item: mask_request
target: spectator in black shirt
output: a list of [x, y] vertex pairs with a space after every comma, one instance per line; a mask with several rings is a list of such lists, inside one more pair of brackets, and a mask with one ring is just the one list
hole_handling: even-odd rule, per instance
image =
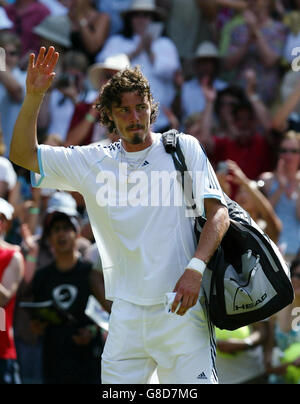
[[33, 280], [32, 285], [34, 301], [39, 302], [52, 300], [59, 310], [68, 315], [71, 319], [54, 322], [32, 319], [32, 327], [35, 333], [43, 335], [43, 363], [44, 383], [49, 384], [93, 384], [100, 383], [100, 366], [103, 343], [100, 330], [84, 313], [89, 296], [94, 295], [99, 302], [103, 304], [104, 296], [101, 279], [101, 274], [97, 271], [92, 269], [92, 265], [78, 257], [75, 244], [78, 233], [78, 224], [75, 218], [60, 212], [53, 212], [47, 228], [49, 242], [54, 253], [54, 262], [38, 271]]

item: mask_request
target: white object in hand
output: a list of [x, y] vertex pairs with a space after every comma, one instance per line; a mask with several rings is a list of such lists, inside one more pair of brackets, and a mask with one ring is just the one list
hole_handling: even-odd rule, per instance
[[[176, 292], [169, 292], [165, 294], [165, 310], [167, 314], [173, 314], [172, 309], [172, 305], [174, 301], [176, 294]], [[176, 314], [179, 309], [181, 305], [181, 301], [180, 301], [175, 310], [174, 314]]]

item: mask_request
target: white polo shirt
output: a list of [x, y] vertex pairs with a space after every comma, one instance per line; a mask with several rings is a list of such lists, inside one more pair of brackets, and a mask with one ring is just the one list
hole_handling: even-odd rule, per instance
[[[105, 282], [106, 298], [112, 300], [117, 297], [142, 306], [163, 303], [165, 293], [173, 290], [185, 267], [195, 252], [196, 242], [193, 230], [194, 219], [187, 216], [187, 211], [182, 199], [181, 185], [177, 178], [171, 155], [166, 153], [161, 138], [161, 134], [154, 133], [153, 137], [154, 141], [150, 147], [140, 152], [126, 153], [120, 142], [106, 146], [96, 145], [69, 147], [55, 147], [40, 145], [38, 149], [39, 166], [41, 175], [32, 173], [32, 185], [35, 186], [77, 191], [83, 195], [94, 235], [101, 257]], [[189, 135], [180, 135], [180, 144], [185, 156], [188, 169], [193, 177], [193, 190], [199, 211], [203, 210], [203, 198], [215, 198], [226, 205], [221, 188], [204, 152], [196, 139]], [[126, 167], [129, 162], [131, 168]]]

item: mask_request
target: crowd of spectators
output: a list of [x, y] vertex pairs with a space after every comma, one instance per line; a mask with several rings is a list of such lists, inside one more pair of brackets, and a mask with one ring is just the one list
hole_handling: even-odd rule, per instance
[[[237, 333], [218, 337], [218, 361], [220, 381], [232, 383], [300, 383], [300, 324], [295, 321], [300, 303], [300, 170], [300, 0], [6, 0], [0, 1], [0, 257], [0, 305], [15, 315], [5, 332], [0, 328], [0, 345], [9, 347], [6, 351], [0, 347], [0, 383], [77, 383], [82, 382], [99, 383], [100, 375], [94, 357], [99, 359], [107, 331], [84, 318], [85, 306], [90, 295], [94, 296], [106, 312], [110, 312], [110, 302], [105, 300], [101, 262], [81, 195], [74, 192], [66, 193], [32, 187], [29, 173], [9, 161], [8, 156], [13, 127], [25, 94], [27, 62], [30, 52], [37, 54], [40, 47], [53, 45], [60, 54], [55, 80], [40, 109], [37, 131], [39, 143], [61, 146], [83, 145], [95, 142], [110, 143], [118, 138], [98, 124], [98, 111], [93, 107], [101, 87], [117, 71], [129, 65], [139, 65], [150, 83], [155, 101], [159, 101], [159, 115], [152, 130], [161, 133], [172, 128], [194, 136], [201, 142], [214, 167], [224, 190], [244, 207], [277, 245], [291, 266], [296, 302], [275, 317]], [[20, 303], [35, 300], [49, 300], [54, 293], [60, 306], [79, 318], [52, 324], [50, 320], [37, 322]], [[60, 256], [60, 248], [70, 247], [69, 259], [65, 262]], [[285, 353], [292, 347], [294, 355], [285, 361]], [[61, 369], [56, 379], [51, 371], [56, 367]], [[254, 347], [247, 343], [250, 334], [254, 337]], [[14, 328], [14, 342], [10, 337]]]

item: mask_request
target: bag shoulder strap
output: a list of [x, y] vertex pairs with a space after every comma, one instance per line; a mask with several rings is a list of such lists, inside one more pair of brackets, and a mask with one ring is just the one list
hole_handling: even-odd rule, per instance
[[[196, 205], [193, 194], [192, 189], [192, 179], [189, 174], [184, 155], [180, 146], [179, 139], [179, 134], [177, 130], [173, 129], [162, 134], [162, 138], [163, 144], [167, 153], [171, 154], [176, 170], [180, 172], [181, 176], [181, 182], [184, 194], [191, 205], [187, 208], [191, 209], [196, 210]], [[206, 219], [204, 217], [196, 215], [202, 227], [205, 223]], [[185, 188], [186, 183], [185, 182], [185, 175], [189, 186], [191, 190], [191, 194], [188, 194]]]

